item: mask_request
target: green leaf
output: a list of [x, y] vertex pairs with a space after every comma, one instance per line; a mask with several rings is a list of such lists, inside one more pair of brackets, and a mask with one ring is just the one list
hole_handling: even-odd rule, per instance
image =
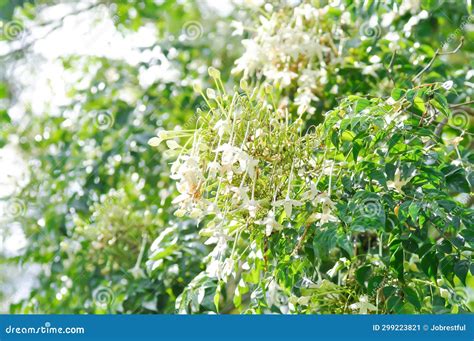
[[360, 285], [364, 288], [366, 288], [366, 283], [368, 280], [372, 272], [372, 267], [369, 265], [365, 266], [363, 266], [357, 269], [355, 274], [356, 276], [356, 278]]
[[440, 252], [447, 254], [452, 252], [452, 244], [447, 240], [442, 240], [437, 246], [437, 250]]
[[409, 207], [409, 214], [413, 221], [417, 221], [418, 213], [420, 209], [420, 208], [417, 203], [413, 202], [412, 202]]
[[407, 91], [406, 96], [407, 100], [411, 102], [412, 102], [416, 95], [417, 95], [418, 91], [416, 90], [411, 89]]
[[217, 312], [219, 312], [219, 305], [221, 293], [221, 285], [220, 282], [217, 286], [214, 297], [213, 301]]
[[383, 296], [387, 299], [397, 293], [397, 288], [393, 286], [385, 286], [382, 290]]
[[337, 148], [339, 147], [339, 137], [336, 131], [333, 131], [331, 135], [331, 141], [333, 145]]
[[405, 250], [412, 253], [416, 253], [418, 249], [418, 244], [413, 238], [409, 238], [407, 239], [402, 241], [402, 245]]
[[354, 132], [353, 132], [349, 130], [346, 130], [342, 132], [341, 136], [341, 140], [344, 141], [349, 141], [349, 142], [353, 140], [355, 136]]
[[388, 143], [388, 150], [390, 151], [397, 143], [402, 137], [402, 134], [396, 133], [390, 139]]
[[11, 119], [6, 110], [2, 109], [0, 109], [0, 123], [4, 124], [5, 123], [11, 123]]
[[384, 276], [380, 276], [374, 276], [369, 279], [367, 289], [368, 289], [368, 293], [372, 295], [373, 293], [374, 295], [375, 291], [379, 289], [384, 280]]
[[402, 299], [397, 295], [393, 295], [395, 296], [391, 296], [387, 301], [387, 307], [389, 311], [395, 312], [399, 312], [403, 305]]
[[358, 157], [358, 156], [361, 149], [361, 145], [356, 141], [353, 142], [353, 147], [352, 151], [353, 155], [353, 159], [356, 164]]
[[466, 280], [467, 274], [469, 270], [470, 266], [470, 262], [466, 260], [461, 260], [457, 262], [456, 262], [454, 266], [454, 272], [459, 279], [464, 283], [462, 284], [466, 284]]
[[172, 254], [177, 250], [179, 249], [179, 245], [177, 244], [172, 244], [174, 245], [170, 245], [164, 248], [160, 248], [155, 251], [150, 257], [151, 260], [155, 260], [155, 261], [166, 257]]
[[405, 94], [405, 90], [399, 89], [400, 88], [396, 88], [392, 90], [391, 95], [392, 98], [397, 101], [398, 100]]
[[441, 259], [440, 264], [440, 270], [443, 275], [450, 283], [454, 285], [453, 276], [454, 278], [454, 260], [450, 257], [445, 257]]
[[362, 112], [361, 111], [370, 106], [371, 103], [370, 100], [364, 98], [360, 98], [356, 103], [355, 110], [356, 113]]
[[449, 113], [449, 106], [446, 97], [438, 93], [435, 93], [434, 95], [434, 99], [430, 100], [430, 103], [444, 115], [447, 117], [448, 117]]
[[403, 290], [405, 295], [406, 300], [412, 304], [417, 310], [420, 310], [421, 308], [421, 303], [417, 292], [413, 289], [409, 287], [405, 287]]
[[413, 104], [414, 104], [414, 108], [418, 110], [419, 112], [423, 113], [427, 110], [426, 109], [423, 99], [420, 97], [415, 97]]
[[439, 262], [435, 251], [431, 251], [427, 253], [421, 258], [421, 262], [420, 264], [423, 271], [427, 276], [433, 280], [436, 280]]
[[446, 179], [447, 184], [450, 190], [457, 193], [469, 193], [470, 191], [470, 186], [467, 180], [464, 170], [460, 169], [454, 173], [447, 176]]
[[399, 280], [402, 281], [404, 280], [404, 256], [403, 249], [401, 246], [397, 246], [399, 247], [393, 252], [391, 257], [390, 260], [390, 264], [393, 269], [396, 273]]

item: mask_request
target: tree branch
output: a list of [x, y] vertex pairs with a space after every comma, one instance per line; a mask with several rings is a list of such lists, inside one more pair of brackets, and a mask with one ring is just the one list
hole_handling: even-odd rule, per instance
[[99, 6], [105, 2], [99, 0], [98, 2], [86, 7], [68, 13], [58, 19], [48, 21], [36, 24], [36, 27], [41, 27], [52, 26], [45, 34], [40, 37], [38, 37], [29, 41], [25, 44], [19, 48], [10, 51], [3, 55], [0, 55], [0, 58], [8, 58], [8, 57], [27, 50], [38, 41], [44, 39], [53, 32], [63, 26], [64, 22], [67, 17], [74, 16], [90, 10]]
[[305, 227], [305, 229], [302, 236], [301, 237], [298, 243], [292, 253], [292, 255], [294, 255], [298, 254], [298, 253], [302, 247], [308, 233], [311, 226], [311, 224], [307, 224]]
[[451, 51], [445, 52], [441, 52], [439, 48], [436, 50], [434, 55], [428, 64], [414, 77], [413, 76], [412, 82], [414, 82], [419, 78], [420, 78], [422, 74], [429, 70], [429, 69], [433, 64], [436, 58], [440, 55], [448, 55], [457, 53], [460, 50], [464, 43], [464, 37], [461, 37], [459, 45], [453, 50]]

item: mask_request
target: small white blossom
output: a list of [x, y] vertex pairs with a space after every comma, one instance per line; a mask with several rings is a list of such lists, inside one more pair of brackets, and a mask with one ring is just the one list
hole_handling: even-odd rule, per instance
[[261, 225], [265, 225], [266, 228], [265, 231], [266, 236], [270, 236], [271, 234], [274, 230], [279, 231], [284, 227], [276, 221], [275, 216], [275, 212], [272, 210], [270, 210], [267, 215], [267, 217], [262, 220], [256, 221], [257, 224]]
[[232, 36], [242, 36], [244, 32], [244, 27], [242, 22], [238, 21], [232, 21], [231, 23], [231, 27], [235, 30], [232, 32]]
[[402, 187], [404, 186], [410, 181], [411, 177], [403, 180], [402, 178], [401, 180], [401, 172], [399, 168], [397, 168], [396, 172], [395, 170], [394, 178], [393, 180], [389, 180], [387, 183], [388, 188], [393, 189], [401, 193], [403, 193]]
[[442, 85], [443, 88], [447, 90], [450, 90], [452, 87], [454, 83], [452, 83], [454, 82], [450, 80], [445, 82]]
[[293, 206], [297, 207], [302, 205], [304, 204], [300, 201], [292, 199], [288, 196], [290, 195], [288, 193], [285, 199], [284, 199], [277, 201], [272, 205], [276, 207], [283, 206], [287, 217], [291, 218]]
[[359, 310], [360, 315], [361, 314], [366, 314], [370, 311], [376, 311], [377, 307], [372, 304], [368, 301], [368, 299], [367, 295], [363, 295], [359, 297], [359, 302], [350, 305], [349, 308], [353, 310]]

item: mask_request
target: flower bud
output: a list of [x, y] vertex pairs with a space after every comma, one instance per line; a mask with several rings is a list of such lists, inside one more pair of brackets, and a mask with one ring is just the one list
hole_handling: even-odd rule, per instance
[[248, 91], [249, 87], [248, 83], [245, 79], [241, 79], [240, 82], [240, 88], [245, 91]]
[[273, 90], [273, 86], [271, 84], [267, 83], [264, 84], [264, 89], [265, 93], [270, 94]]
[[209, 67], [208, 70], [209, 75], [213, 78], [215, 79], [219, 79], [220, 77], [220, 71], [213, 67]]
[[153, 138], [149, 139], [148, 144], [153, 147], [156, 147], [160, 145], [162, 141], [163, 140], [158, 137], [151, 137]]
[[215, 99], [216, 97], [216, 93], [214, 89], [208, 88], [206, 91], [207, 97], [210, 99]]
[[193, 88], [195, 92], [200, 93], [202, 92], [202, 88], [201, 83], [197, 80], [193, 82]]

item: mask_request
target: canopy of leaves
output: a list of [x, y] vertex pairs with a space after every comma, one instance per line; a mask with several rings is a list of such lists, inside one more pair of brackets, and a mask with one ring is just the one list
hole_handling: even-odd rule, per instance
[[[106, 0], [71, 3], [55, 1], [0, 3], [0, 157], [11, 151], [20, 158], [23, 171], [5, 175], [9, 185], [0, 184], [0, 309], [14, 313], [459, 313], [474, 311], [474, 249], [473, 172], [474, 20], [471, 1], [425, 0], [227, 2], [215, 6], [201, 1], [138, 1]], [[71, 27], [78, 32], [83, 21], [93, 36], [89, 46], [52, 53], [45, 42]], [[31, 274], [31, 287], [20, 296], [15, 279], [17, 272]], [[93, 42], [110, 46], [99, 50]]]

